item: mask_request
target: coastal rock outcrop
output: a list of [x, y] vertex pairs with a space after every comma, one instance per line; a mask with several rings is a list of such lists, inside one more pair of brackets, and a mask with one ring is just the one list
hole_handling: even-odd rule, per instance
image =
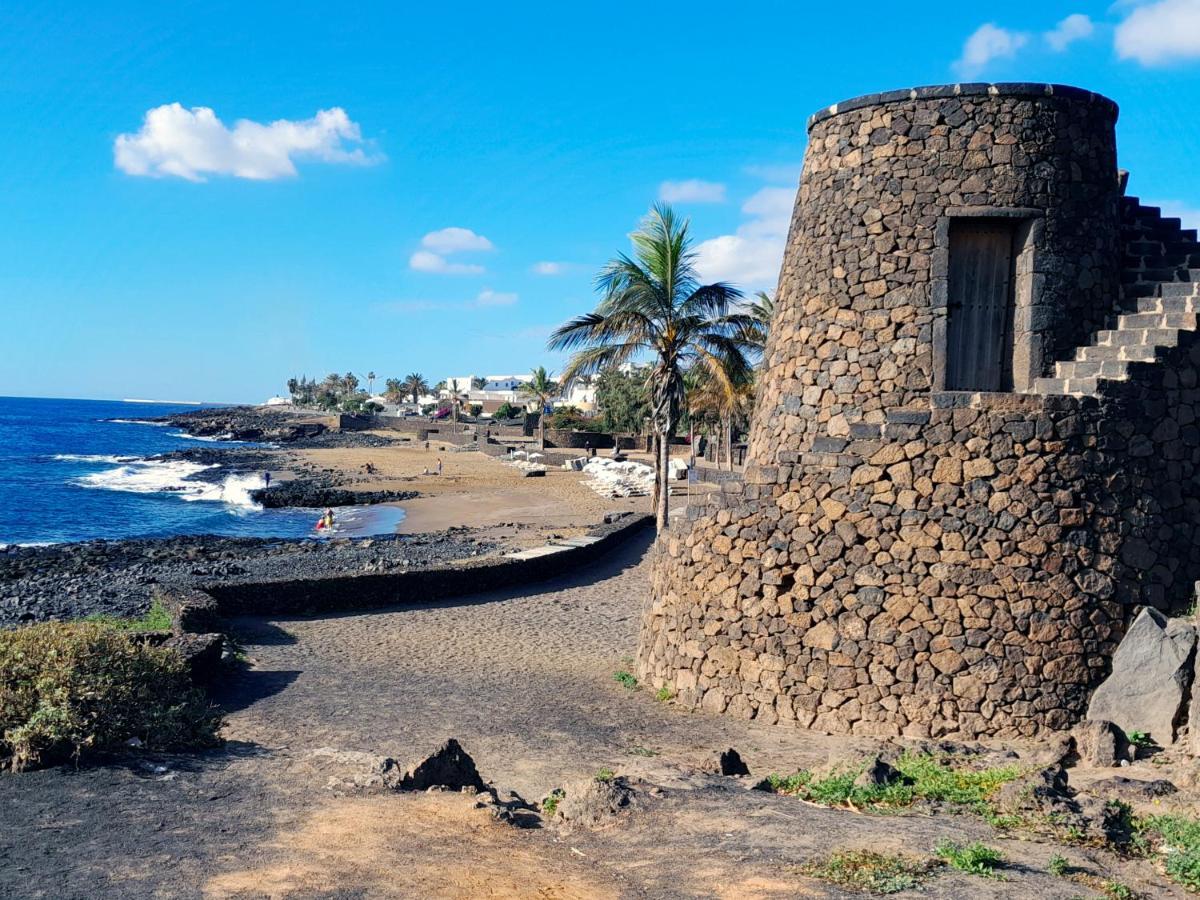
[[269, 488], [257, 489], [250, 492], [251, 499], [265, 508], [315, 508], [366, 505], [407, 501], [420, 495], [418, 491], [371, 490], [354, 491], [307, 479], [295, 479], [279, 482]]

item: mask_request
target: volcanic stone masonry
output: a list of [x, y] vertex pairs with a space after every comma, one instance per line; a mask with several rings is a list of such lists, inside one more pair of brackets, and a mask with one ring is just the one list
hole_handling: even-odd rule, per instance
[[1132, 615], [1145, 604], [1169, 612], [1189, 607], [1200, 571], [1200, 347], [1196, 333], [1200, 255], [1195, 232], [1126, 196], [1116, 163], [1114, 102], [1086, 91], [1057, 85], [965, 84], [872, 94], [813, 115], [754, 419], [744, 481], [731, 483], [659, 539], [638, 654], [641, 680], [671, 689], [684, 706], [835, 732], [887, 736], [1026, 735], [1068, 727], [1081, 717]]

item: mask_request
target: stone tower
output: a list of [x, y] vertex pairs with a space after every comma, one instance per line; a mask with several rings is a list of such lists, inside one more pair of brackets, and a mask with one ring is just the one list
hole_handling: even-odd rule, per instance
[[1200, 572], [1200, 442], [1196, 334], [1200, 251], [1194, 232], [1123, 195], [1115, 155], [1116, 104], [1091, 92], [1057, 85], [1000, 84], [927, 87], [867, 96], [821, 110], [813, 117], [753, 422], [744, 482], [730, 484], [660, 539], [637, 662], [641, 679], [670, 688], [684, 705], [841, 732], [910, 736], [1025, 734], [1067, 727], [1080, 716], [1135, 608], [1186, 606]]

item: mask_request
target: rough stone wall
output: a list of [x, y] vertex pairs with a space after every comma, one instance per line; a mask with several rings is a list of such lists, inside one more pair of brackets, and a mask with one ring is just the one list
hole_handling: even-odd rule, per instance
[[946, 312], [937, 241], [947, 216], [983, 207], [1023, 210], [1043, 223], [1035, 252], [1038, 281], [1029, 320], [1055, 356], [1065, 356], [1104, 324], [1119, 300], [1114, 105], [1085, 92], [1024, 86], [890, 94], [815, 117], [785, 262], [744, 485], [726, 484], [714, 502], [660, 539], [638, 657], [640, 678], [674, 690], [684, 705], [841, 732], [888, 735], [1027, 735], [1068, 726], [1080, 716], [1136, 605], [1185, 606], [1200, 570], [1192, 524], [1200, 513], [1198, 350], [1187, 343], [1161, 363], [1135, 365], [1132, 378], [1098, 399], [934, 391]]

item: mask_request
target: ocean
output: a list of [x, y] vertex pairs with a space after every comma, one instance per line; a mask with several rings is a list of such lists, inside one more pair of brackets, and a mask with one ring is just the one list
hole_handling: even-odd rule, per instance
[[[86, 540], [158, 537], [201, 534], [292, 538], [313, 537], [317, 510], [264, 510], [250, 499], [249, 491], [262, 486], [261, 475], [232, 474], [214, 483], [193, 478], [206, 467], [193, 462], [151, 460], [151, 456], [198, 445], [197, 441], [173, 428], [138, 421], [147, 418], [197, 409], [193, 406], [115, 401], [41, 399], [0, 397], [0, 544], [34, 545]], [[391, 532], [404, 513], [398, 507], [348, 509], [339, 518], [338, 536]], [[206, 447], [247, 446], [205, 439]]]

